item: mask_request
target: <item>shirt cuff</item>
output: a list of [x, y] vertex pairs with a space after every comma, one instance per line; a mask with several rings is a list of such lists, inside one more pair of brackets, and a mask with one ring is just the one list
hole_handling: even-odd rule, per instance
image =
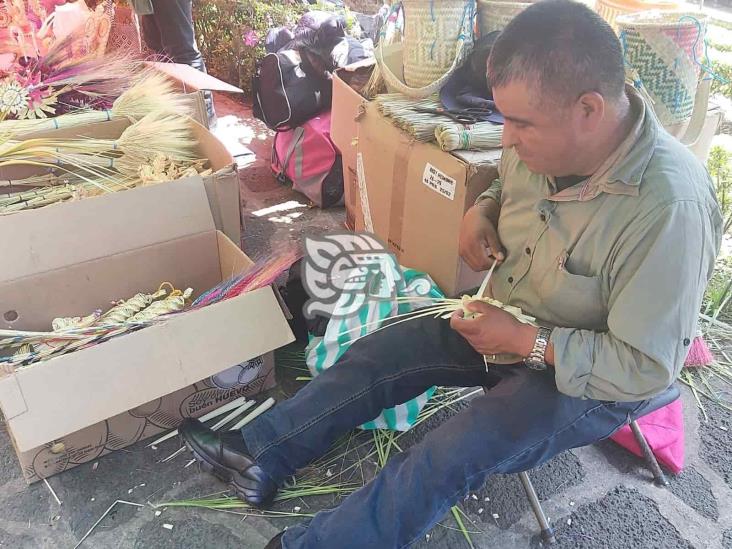
[[562, 393], [575, 398], [586, 398], [587, 386], [591, 377], [594, 361], [594, 333], [568, 328], [554, 328], [551, 335], [550, 340], [554, 349], [554, 359], [555, 379], [558, 390]]

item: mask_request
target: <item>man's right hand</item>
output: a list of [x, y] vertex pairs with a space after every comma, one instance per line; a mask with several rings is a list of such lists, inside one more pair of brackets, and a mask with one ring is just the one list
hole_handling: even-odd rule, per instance
[[488, 199], [470, 208], [462, 220], [459, 241], [459, 252], [461, 256], [472, 269], [477, 272], [489, 269], [495, 260], [500, 264], [505, 258], [503, 247], [498, 236], [496, 228], [499, 210], [499, 205], [492, 200]]

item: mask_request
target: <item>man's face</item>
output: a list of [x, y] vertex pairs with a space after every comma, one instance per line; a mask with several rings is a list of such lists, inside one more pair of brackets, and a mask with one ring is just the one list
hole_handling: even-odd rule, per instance
[[520, 158], [532, 172], [545, 175], [558, 176], [573, 175], [573, 168], [576, 164], [577, 155], [582, 151], [582, 140], [581, 127], [574, 108], [570, 106], [558, 106], [547, 100], [540, 105], [537, 91], [523, 81], [514, 81], [505, 86], [493, 88], [492, 93], [498, 109], [505, 117], [503, 140], [504, 148], [514, 148]]

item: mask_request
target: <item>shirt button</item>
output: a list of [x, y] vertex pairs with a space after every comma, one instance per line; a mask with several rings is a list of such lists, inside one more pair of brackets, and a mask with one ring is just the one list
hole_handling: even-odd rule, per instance
[[510, 276], [509, 278], [508, 276], [508, 283], [511, 284], [514, 282], [514, 278]]
[[690, 345], [690, 340], [689, 338], [685, 338], [683, 341], [683, 345], [686, 347]]
[[525, 250], [525, 252], [528, 256], [529, 255], [531, 254], [531, 250], [528, 246]]
[[546, 218], [547, 219], [545, 214], [541, 214], [540, 216], [540, 220], [543, 222], [546, 222]]

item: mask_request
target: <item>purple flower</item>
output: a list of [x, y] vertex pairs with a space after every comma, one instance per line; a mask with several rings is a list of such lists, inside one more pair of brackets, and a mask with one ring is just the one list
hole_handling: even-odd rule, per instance
[[260, 40], [258, 36], [254, 30], [249, 30], [243, 37], [244, 44], [249, 47], [253, 47], [257, 45]]

